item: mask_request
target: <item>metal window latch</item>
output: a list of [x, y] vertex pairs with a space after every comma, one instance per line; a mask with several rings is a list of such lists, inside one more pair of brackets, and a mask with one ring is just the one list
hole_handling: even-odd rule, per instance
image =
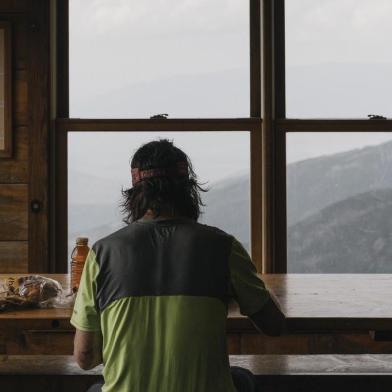
[[167, 119], [169, 115], [170, 114], [164, 113], [162, 114], [157, 114], [150, 117], [150, 119]]
[[380, 115], [370, 114], [369, 113], [368, 118], [371, 120], [386, 120], [387, 118], [383, 116]]

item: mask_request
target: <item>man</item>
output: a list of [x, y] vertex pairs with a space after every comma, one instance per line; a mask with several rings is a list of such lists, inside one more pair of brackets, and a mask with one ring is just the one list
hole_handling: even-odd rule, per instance
[[[249, 316], [260, 330], [271, 335], [279, 335], [284, 327], [284, 317], [259, 278], [246, 251], [234, 237], [216, 228], [197, 223], [200, 213], [202, 187], [198, 183], [190, 161], [186, 154], [166, 139], [148, 143], [139, 148], [131, 162], [133, 187], [123, 192], [127, 226], [96, 243], [87, 257], [71, 321], [76, 328], [74, 351], [75, 359], [84, 370], [104, 363], [102, 392], [229, 392], [254, 390], [254, 380], [245, 369], [230, 369], [227, 355], [225, 329], [228, 302], [233, 298], [238, 302], [242, 314]], [[94, 386], [91, 390], [100, 391], [102, 386]]]

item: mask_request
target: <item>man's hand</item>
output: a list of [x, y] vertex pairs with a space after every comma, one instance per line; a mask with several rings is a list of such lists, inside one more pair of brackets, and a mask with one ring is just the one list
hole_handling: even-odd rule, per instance
[[268, 301], [260, 311], [250, 316], [257, 329], [269, 336], [279, 336], [287, 332], [286, 318], [281, 310], [272, 297]]
[[76, 329], [76, 332], [74, 340], [74, 357], [79, 366], [84, 370], [88, 370], [93, 368], [102, 363], [102, 336], [100, 332], [87, 332]]

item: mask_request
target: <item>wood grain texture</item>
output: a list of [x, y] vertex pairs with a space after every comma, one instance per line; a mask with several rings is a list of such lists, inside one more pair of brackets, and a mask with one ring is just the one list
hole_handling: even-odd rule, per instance
[[27, 205], [28, 189], [27, 185], [17, 184], [0, 184], [0, 241], [28, 240], [28, 207]]
[[261, 46], [261, 6], [259, 0], [250, 0], [249, 6], [250, 12], [250, 117], [260, 118], [259, 126], [251, 130], [251, 201], [251, 246], [252, 260], [255, 264], [258, 271], [263, 273], [263, 218], [262, 213], [263, 197], [261, 180], [262, 178], [262, 123], [261, 119], [262, 105]]
[[263, 240], [262, 242], [264, 228], [263, 225], [263, 216], [262, 212], [263, 208], [263, 193], [261, 179], [263, 174], [262, 161], [262, 137], [261, 122], [260, 127], [251, 131], [251, 212], [251, 252], [252, 260], [255, 264], [258, 272], [263, 273]]
[[[303, 330], [307, 332], [318, 332], [329, 331], [333, 332], [383, 330], [392, 330], [392, 304], [390, 300], [392, 296], [392, 274], [386, 274], [345, 274], [336, 275], [332, 274], [319, 275], [315, 274], [269, 274], [267, 275], [260, 275], [269, 290], [276, 297], [295, 333], [299, 333]], [[0, 319], [7, 318], [29, 318], [42, 319], [61, 318], [66, 319], [70, 314], [70, 309], [39, 309], [0, 314]], [[233, 331], [255, 331], [253, 325], [247, 318], [239, 313], [238, 307], [234, 304], [229, 309], [228, 327]], [[63, 274], [44, 274], [61, 282], [65, 287], [69, 287], [69, 275]], [[9, 276], [0, 274], [0, 279]]]
[[361, 120], [357, 119], [313, 119], [315, 120], [307, 119], [278, 119], [276, 123], [277, 128], [284, 131], [301, 132], [362, 132], [372, 131], [385, 132], [392, 131], [392, 120], [389, 119], [385, 120], [371, 120], [365, 119]]
[[13, 130], [12, 115], [13, 111], [12, 96], [12, 47], [12, 24], [8, 21], [0, 20], [0, 28], [2, 29], [3, 57], [3, 62], [1, 66], [2, 78], [2, 89], [3, 113], [2, 115], [3, 119], [2, 129], [3, 127], [3, 146], [0, 152], [0, 158], [11, 157], [13, 150]]
[[7, 15], [7, 19], [12, 27], [12, 58], [13, 86], [12, 103], [13, 111], [12, 115], [13, 129], [13, 153], [11, 157], [0, 161], [0, 183], [28, 183], [28, 128], [23, 126], [28, 124], [28, 82], [26, 56], [27, 58], [27, 18], [25, 14], [21, 13], [13, 13]]
[[[55, 232], [56, 238], [55, 244], [56, 258], [54, 262], [56, 272], [67, 272], [67, 207], [67, 133], [71, 131], [74, 132], [99, 132], [116, 131], [120, 132], [141, 131], [176, 131], [180, 132], [189, 131], [202, 131], [206, 132], [213, 131], [241, 131], [248, 132], [251, 130], [253, 134], [257, 133], [260, 128], [260, 118], [238, 119], [180, 119], [152, 120], [142, 119], [120, 120], [109, 120], [57, 119], [55, 136], [56, 138], [56, 177], [55, 181], [56, 195], [56, 228]], [[253, 230], [256, 237], [258, 230]], [[257, 196], [252, 198], [256, 203]], [[259, 152], [253, 151], [253, 154], [259, 154]], [[254, 222], [258, 218], [255, 215]], [[257, 262], [257, 254], [255, 253]]]
[[175, 132], [192, 131], [208, 132], [211, 131], [248, 131], [260, 126], [260, 118], [251, 118], [221, 119], [212, 118], [210, 119], [157, 119], [153, 120], [147, 119], [56, 119], [56, 130], [59, 132], [73, 131], [74, 132], [100, 132], [115, 131], [120, 132], [141, 131], [171, 131]]
[[262, 114], [262, 77], [261, 73], [262, 69], [261, 53], [262, 49], [261, 39], [262, 35], [261, 26], [261, 5], [259, 0], [250, 0], [249, 6], [250, 12], [250, 113], [251, 117], [257, 117], [261, 118]]
[[[388, 305], [390, 297], [383, 295], [392, 287], [391, 283], [392, 275], [333, 275], [263, 275], [264, 281], [281, 303], [290, 320], [300, 318], [303, 332], [293, 331], [293, 334], [275, 338], [269, 337], [258, 333], [249, 319], [239, 314], [237, 305], [230, 306], [227, 323], [228, 349], [230, 353], [255, 354], [265, 353], [269, 354], [368, 353], [392, 353], [392, 342], [373, 341], [368, 331], [382, 327], [391, 328], [392, 316], [382, 304]], [[9, 354], [48, 353], [67, 354], [72, 352], [72, 339], [74, 330], [69, 322], [72, 309], [31, 309], [27, 310], [0, 313], [0, 336], [6, 337], [3, 350]], [[69, 289], [69, 275], [59, 274], [46, 275], [60, 281], [65, 289]], [[2, 274], [0, 279], [8, 278], [11, 274]], [[314, 330], [314, 319], [318, 324], [319, 330]], [[373, 301], [377, 301], [378, 305], [375, 310]], [[323, 319], [329, 321], [323, 324]], [[359, 296], [357, 290], [362, 291]], [[351, 278], [351, 284], [347, 283]]]
[[[389, 392], [392, 386], [392, 355], [363, 356], [338, 355], [330, 356], [268, 356], [230, 356], [230, 365], [243, 367], [251, 371], [256, 375], [257, 385], [257, 392], [324, 392], [350, 390], [358, 392], [367, 392], [371, 390], [379, 392]], [[86, 371], [80, 369], [71, 356], [49, 355], [51, 356], [5, 356], [1, 358], [0, 375], [0, 387], [4, 390], [30, 391], [65, 392], [71, 390], [75, 392], [85, 392], [90, 384], [102, 379], [102, 366]]]
[[228, 332], [227, 337], [227, 352], [230, 354], [236, 354], [241, 352], [241, 335], [239, 334], [235, 334]]
[[302, 334], [286, 335], [278, 337], [271, 337], [261, 334], [245, 332], [241, 334], [241, 345], [240, 350], [232, 353], [239, 354], [294, 354], [298, 355], [305, 354], [388, 354], [392, 353], [392, 341], [376, 341], [367, 333], [348, 333]]
[[6, 273], [10, 272], [15, 273], [22, 273], [27, 272], [28, 258], [28, 245], [27, 241], [0, 241], [0, 273]]
[[69, 0], [64, 0], [60, 1], [57, 1], [56, 8], [56, 25], [57, 32], [56, 41], [57, 61], [56, 88], [57, 92], [56, 97], [57, 98], [56, 105], [56, 117], [66, 118], [69, 117]]
[[14, 86], [13, 105], [14, 109], [13, 114], [14, 122], [15, 126], [25, 126], [29, 125], [29, 117], [28, 94], [28, 72], [25, 70], [16, 70], [15, 73]]
[[[240, 366], [250, 370], [256, 375], [318, 375], [327, 374], [331, 375], [380, 374], [388, 374], [392, 376], [392, 355], [386, 355], [381, 354], [377, 355], [255, 355], [230, 355], [230, 366]], [[1, 362], [0, 375], [40, 375], [44, 376], [49, 375], [100, 375], [103, 369], [102, 365], [87, 371], [80, 369], [72, 356], [62, 355], [56, 355], [42, 356], [36, 355], [32, 357], [20, 355], [4, 357]]]
[[0, 5], [0, 12], [6, 13], [15, 12], [26, 12], [28, 9], [28, 4], [29, 0], [1, 0]]
[[66, 329], [56, 329], [52, 328], [47, 330], [26, 330], [22, 331], [24, 344], [28, 353], [31, 354], [41, 354], [43, 355], [57, 353], [72, 354], [73, 350], [74, 332]]
[[0, 163], [0, 184], [26, 184], [28, 181], [28, 156], [29, 142], [28, 127], [18, 127], [14, 129], [14, 152], [12, 158], [6, 159], [2, 159]]
[[376, 329], [383, 330], [392, 330], [392, 275], [387, 274], [275, 274], [261, 276], [267, 286], [277, 298], [293, 330], [356, 330]]
[[388, 374], [392, 375], [392, 355], [386, 355], [380, 354], [378, 355], [276, 355], [251, 355], [231, 356], [230, 361], [232, 365], [244, 367], [250, 370], [256, 375], [295, 375], [300, 374], [304, 375], [321, 374], [340, 375], [359, 374]]
[[23, 15], [11, 16], [10, 21], [12, 22], [13, 30], [13, 63], [13, 70], [25, 70], [28, 68], [27, 59], [27, 18]]
[[263, 272], [270, 273], [274, 271], [274, 216], [273, 218], [274, 206], [273, 158], [274, 138], [273, 128], [274, 126], [274, 102], [275, 98], [274, 91], [274, 84], [273, 61], [274, 56], [273, 45], [273, 0], [266, 0], [262, 2], [262, 29], [261, 33], [262, 37], [262, 87], [262, 116], [263, 120], [262, 127], [262, 155], [263, 159], [262, 166], [262, 190], [263, 198], [262, 202], [263, 230], [263, 235], [262, 239], [263, 245]]
[[[392, 330], [392, 280], [392, 274], [267, 274], [261, 276], [267, 287], [277, 299], [287, 319], [290, 329], [294, 332], [298, 333], [302, 331], [313, 332], [333, 331], [337, 332], [350, 331]], [[234, 307], [231, 312], [232, 322], [237, 323], [237, 327], [243, 329], [250, 325], [248, 321]]]
[[33, 375], [31, 376], [25, 376], [21, 377], [9, 376], [3, 375], [0, 379], [0, 387], [2, 391], [10, 391], [27, 392], [31, 391], [54, 392], [86, 392], [89, 388], [92, 385], [97, 381], [103, 378], [100, 376], [50, 376], [42, 377]]
[[45, 0], [36, 0], [30, 3], [30, 13], [29, 50], [28, 54], [29, 64], [29, 95], [28, 99], [29, 103], [30, 150], [29, 195], [29, 201], [36, 200], [41, 204], [40, 211], [34, 212], [30, 211], [29, 218], [29, 271], [49, 271], [49, 219], [48, 215], [49, 207], [48, 191], [49, 187], [48, 172], [49, 132], [49, 100], [50, 96], [49, 83], [49, 2]]

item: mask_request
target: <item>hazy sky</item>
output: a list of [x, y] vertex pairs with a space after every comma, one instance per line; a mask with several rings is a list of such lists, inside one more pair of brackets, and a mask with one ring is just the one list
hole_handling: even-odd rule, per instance
[[[236, 101], [238, 108], [217, 109], [217, 116], [249, 116], [249, 41], [248, 4], [242, 0], [70, 0], [70, 110], [72, 116], [103, 117], [147, 117], [152, 114], [168, 112], [171, 117], [202, 117], [208, 115], [209, 106], [205, 107], [205, 101], [210, 102], [212, 114], [215, 103], [240, 94], [242, 100]], [[99, 107], [101, 111], [97, 113], [93, 106]]]
[[364, 132], [359, 134], [351, 132], [342, 132], [338, 133], [334, 132], [322, 133], [306, 133], [296, 132], [294, 133], [287, 133], [286, 138], [286, 159], [288, 163], [299, 161], [310, 158], [361, 148], [368, 146], [375, 145], [392, 140], [392, 133], [380, 132]]
[[[249, 112], [249, 43], [248, 0], [70, 0], [70, 105], [72, 117], [145, 117], [152, 114], [167, 112], [173, 117], [224, 116], [246, 116]], [[392, 88], [392, 51], [389, 46], [392, 29], [392, 0], [286, 0], [286, 45], [288, 114], [297, 117], [310, 116], [363, 117], [372, 112], [391, 116], [392, 111], [390, 92]], [[391, 139], [388, 134], [344, 134], [337, 135], [288, 135], [287, 158], [289, 162], [378, 143]], [[220, 136], [211, 135], [207, 144], [199, 140], [184, 143], [190, 155], [200, 156], [197, 167], [204, 174], [214, 158], [211, 151], [218, 146], [232, 161], [218, 169], [215, 179], [233, 174], [233, 167], [244, 168], [244, 159], [240, 160], [235, 153], [240, 148], [247, 148], [246, 144], [227, 138], [222, 146]], [[112, 139], [109, 150], [114, 150], [124, 143]], [[115, 167], [118, 159], [112, 155], [105, 165]], [[129, 143], [121, 156], [134, 148], [134, 143]], [[80, 162], [70, 160], [72, 166], [81, 167]], [[86, 171], [90, 164], [85, 161], [82, 165]], [[198, 149], [208, 148], [203, 156]], [[81, 149], [89, 148], [80, 140]], [[247, 157], [248, 152], [239, 154]], [[86, 143], [93, 143], [87, 137]]]
[[175, 133], [162, 132], [148, 133], [144, 132], [124, 133], [104, 133], [100, 132], [88, 133], [69, 133], [69, 153], [68, 166], [71, 170], [119, 181], [126, 186], [130, 184], [130, 159], [137, 148], [143, 143], [161, 138], [167, 138], [174, 141], [177, 146], [187, 152], [193, 163], [195, 172], [199, 177], [200, 181], [213, 183], [230, 176], [249, 175], [250, 159], [250, 140], [248, 132], [205, 132]]
[[392, 50], [388, 50], [392, 33], [391, 19], [392, 15], [392, 2], [388, 0], [286, 0], [286, 60], [289, 66], [318, 64], [323, 63], [388, 63], [392, 62]]
[[379, 114], [392, 118], [392, 101], [389, 94], [392, 89], [392, 51], [388, 49], [392, 32], [392, 25], [390, 21], [392, 14], [392, 1], [385, 0], [286, 0], [286, 70], [287, 117], [366, 118], [368, 114]]

